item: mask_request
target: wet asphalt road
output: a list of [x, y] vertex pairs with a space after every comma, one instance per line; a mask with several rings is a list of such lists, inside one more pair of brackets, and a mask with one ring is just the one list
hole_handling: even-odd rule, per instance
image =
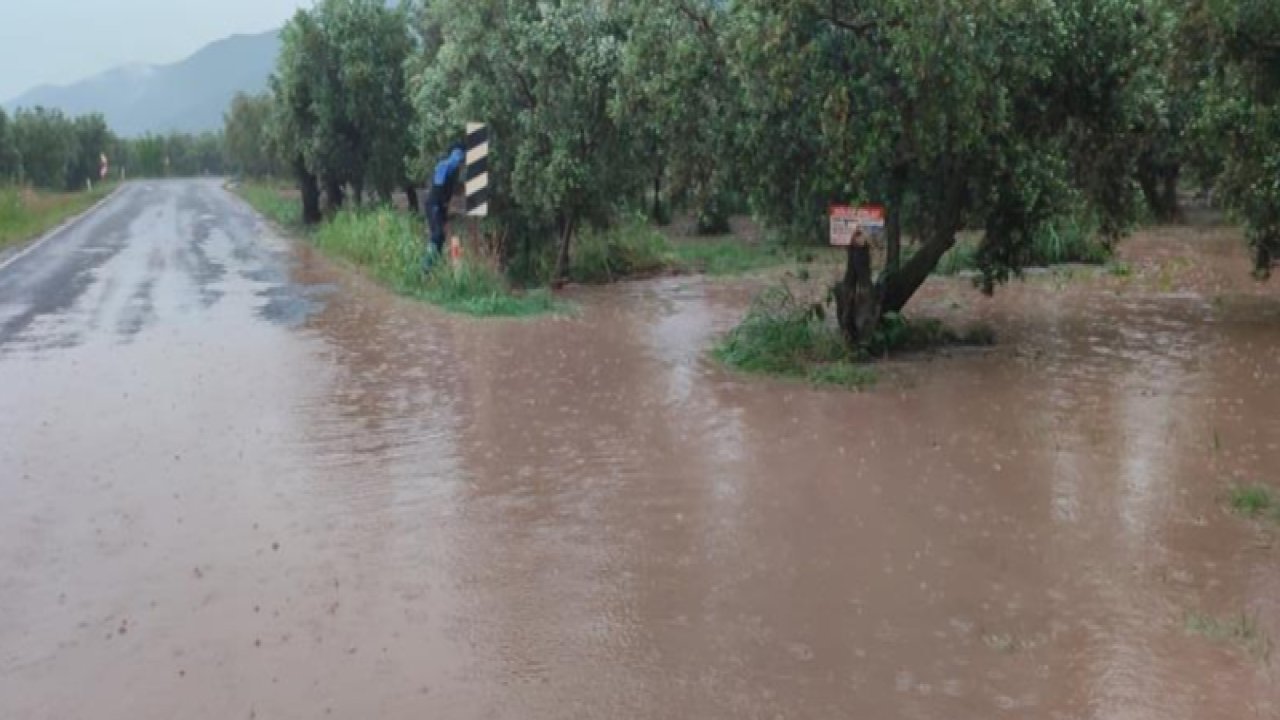
[[[0, 719], [440, 718], [880, 718], [1231, 719], [1278, 716], [1280, 700], [1268, 642], [1280, 617], [1277, 527], [1226, 513], [1221, 496], [1232, 482], [1274, 482], [1280, 444], [1280, 299], [1267, 290], [1161, 293], [1049, 282], [1013, 286], [986, 302], [964, 281], [930, 283], [918, 308], [972, 308], [1002, 334], [996, 351], [901, 363], [874, 392], [852, 394], [731, 376], [706, 360], [706, 348], [741, 316], [753, 285], [683, 277], [577, 292], [573, 317], [487, 322], [450, 317], [389, 294], [280, 237], [214, 180], [131, 183], [98, 210], [0, 267]], [[1234, 619], [1244, 615], [1258, 625], [1249, 637], [1188, 631], [1188, 618]], [[1247, 268], [1239, 238], [1221, 238], [1206, 253]]]

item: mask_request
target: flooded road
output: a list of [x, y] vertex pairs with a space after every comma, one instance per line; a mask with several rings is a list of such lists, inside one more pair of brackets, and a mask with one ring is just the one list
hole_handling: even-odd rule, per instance
[[[919, 305], [923, 312], [989, 321], [1002, 338], [997, 349], [888, 364], [878, 389], [858, 395], [734, 376], [705, 361], [705, 349], [740, 317], [753, 283], [670, 279], [575, 292], [582, 309], [574, 317], [476, 323], [403, 301], [279, 238], [213, 182], [131, 184], [96, 213], [0, 268], [0, 718], [939, 718], [1280, 718], [1280, 697], [1268, 639], [1280, 626], [1279, 526], [1231, 516], [1222, 499], [1232, 483], [1280, 483], [1280, 292], [1248, 283], [1244, 251], [1223, 238], [1186, 243], [1234, 282], [1163, 276], [1169, 264], [1137, 265], [1134, 278], [1028, 281], [986, 301], [960, 281], [932, 281]], [[1250, 632], [1211, 638], [1194, 619], [1243, 617]]]

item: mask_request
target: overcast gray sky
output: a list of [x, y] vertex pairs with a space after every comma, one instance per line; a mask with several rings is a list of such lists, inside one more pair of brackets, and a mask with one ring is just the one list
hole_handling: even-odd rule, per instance
[[299, 7], [311, 7], [311, 0], [0, 0], [0, 100], [8, 100], [39, 84], [68, 84], [122, 64], [143, 63], [168, 63], [182, 59], [208, 43], [232, 34], [261, 32], [281, 25]]

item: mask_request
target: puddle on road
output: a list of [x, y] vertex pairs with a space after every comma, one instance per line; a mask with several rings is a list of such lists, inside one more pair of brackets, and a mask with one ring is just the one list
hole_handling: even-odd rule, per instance
[[[3, 400], [3, 458], [21, 477], [8, 480], [0, 604], [0, 715], [63, 717], [94, 706], [106, 717], [256, 717], [645, 718], [1219, 718], [1276, 717], [1280, 703], [1270, 658], [1186, 631], [1189, 613], [1255, 616], [1263, 633], [1280, 631], [1280, 571], [1271, 527], [1229, 516], [1220, 496], [1232, 482], [1280, 482], [1279, 296], [1266, 287], [1231, 296], [1126, 289], [1116, 282], [1016, 284], [988, 301], [958, 282], [933, 284], [921, 308], [985, 319], [1003, 338], [993, 351], [891, 363], [878, 390], [856, 395], [730, 375], [705, 360], [705, 349], [742, 314], [749, 284], [680, 278], [575, 292], [582, 310], [571, 318], [476, 323], [426, 310], [330, 269], [303, 248], [295, 282], [340, 287], [298, 330], [269, 325], [157, 356], [162, 341], [139, 337], [86, 379], [67, 379], [76, 352], [16, 367], [42, 405], [19, 423]], [[97, 404], [119, 427], [100, 433], [84, 409]], [[112, 385], [141, 371], [126, 404]]]

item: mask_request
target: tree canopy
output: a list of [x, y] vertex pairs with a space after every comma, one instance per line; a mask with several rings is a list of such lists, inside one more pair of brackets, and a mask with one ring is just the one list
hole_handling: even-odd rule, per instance
[[360, 203], [368, 187], [386, 201], [396, 187], [410, 188], [405, 166], [409, 148], [410, 108], [406, 88], [405, 65], [412, 47], [406, 9], [391, 8], [379, 0], [322, 0], [311, 10], [300, 10], [282, 31], [282, 50], [272, 82], [275, 107], [273, 133], [277, 149], [292, 167], [303, 188], [304, 216], [308, 221], [319, 220], [317, 189], [322, 186], [331, 206], [342, 207], [348, 187]]
[[[307, 219], [318, 220], [320, 191], [337, 207], [348, 193], [387, 196], [395, 186], [421, 180], [471, 120], [491, 125], [492, 230], [511, 252], [555, 246], [557, 276], [565, 272], [575, 233], [585, 226], [606, 226], [649, 202], [659, 217], [664, 203], [694, 209], [704, 230], [722, 229], [729, 210], [748, 210], [792, 243], [823, 243], [829, 205], [876, 202], [889, 210], [884, 258], [855, 247], [843, 279], [833, 289], [839, 320], [850, 340], [858, 343], [889, 313], [901, 310], [963, 232], [979, 235], [980, 285], [989, 292], [1034, 260], [1032, 238], [1065, 218], [1083, 218], [1109, 243], [1142, 219], [1174, 220], [1186, 178], [1214, 188], [1246, 226], [1262, 271], [1280, 247], [1280, 89], [1280, 6], [1270, 0], [661, 0], [640, 5], [591, 0], [527, 3], [514, 0], [419, 0], [392, 10], [376, 0], [323, 0], [288, 23], [273, 86], [270, 137], [300, 182]], [[228, 116], [228, 127], [250, 108], [243, 98]]]

